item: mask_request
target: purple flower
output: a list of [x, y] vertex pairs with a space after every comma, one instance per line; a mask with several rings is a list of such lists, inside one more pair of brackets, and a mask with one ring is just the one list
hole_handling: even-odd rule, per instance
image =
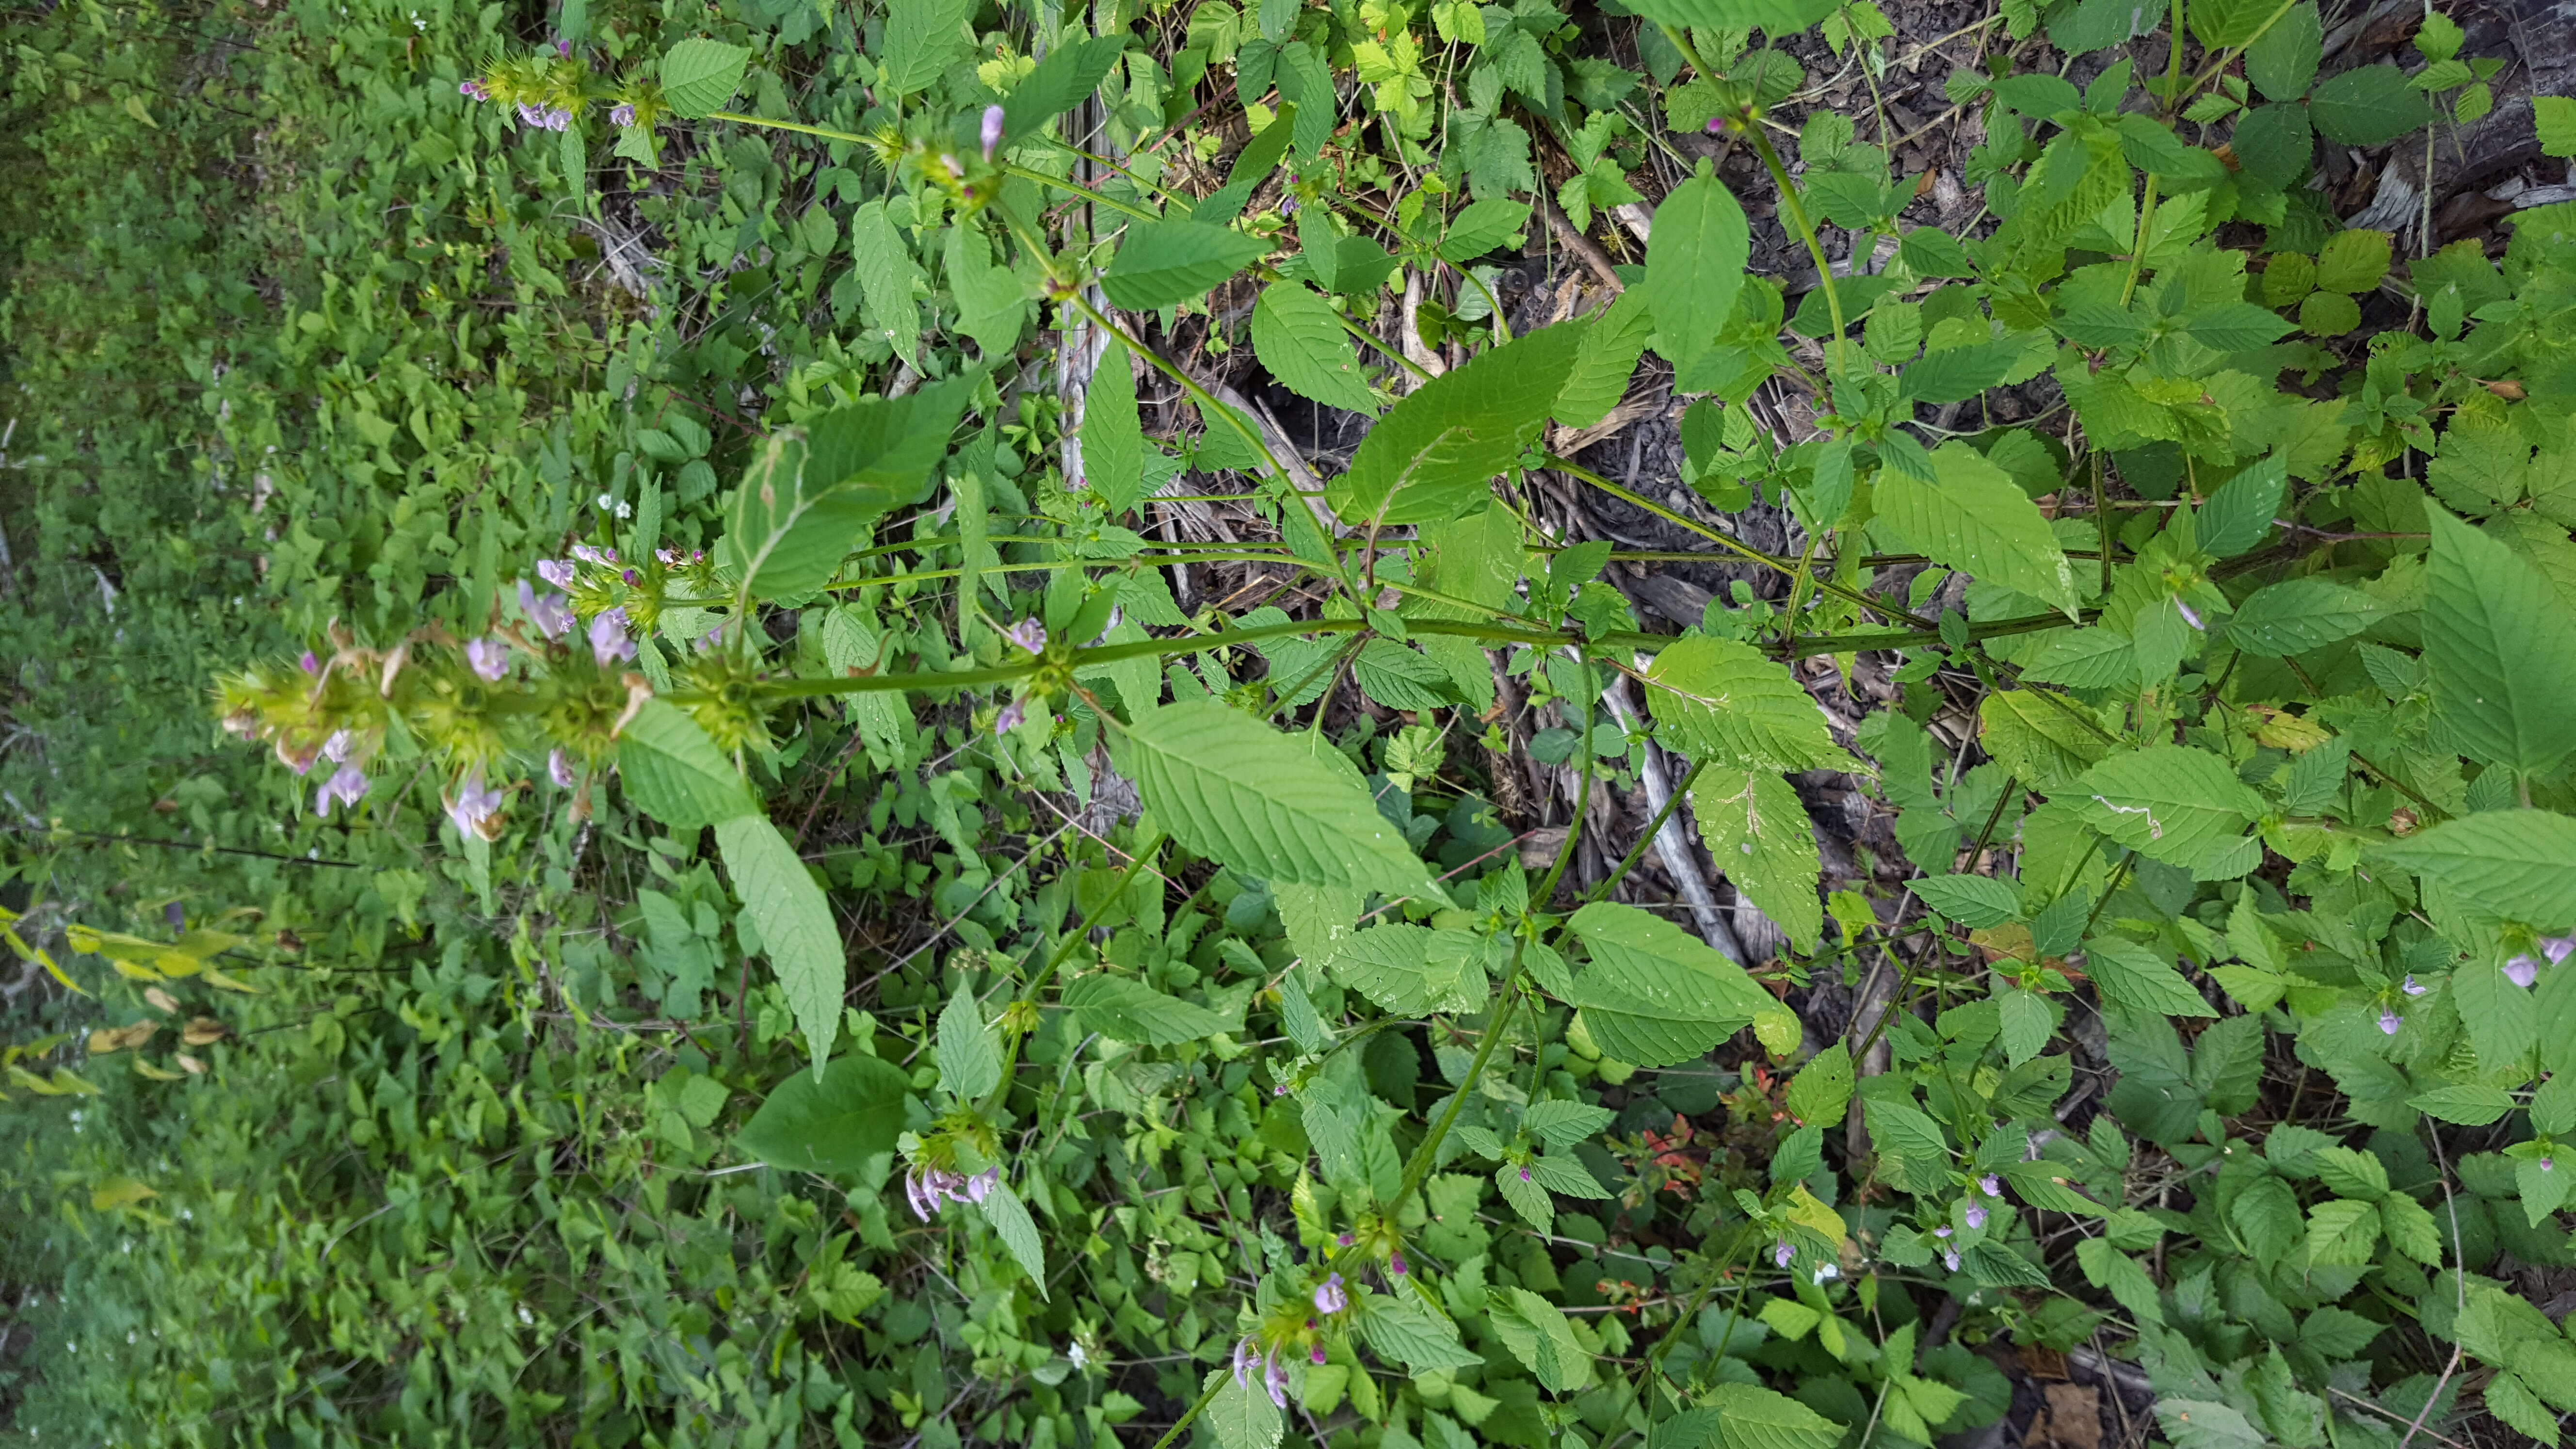
[[[556, 588], [569, 591], [574, 585], [578, 575], [573, 563], [563, 560], [538, 560], [533, 569], [541, 579]], [[579, 553], [582, 549], [577, 545], [575, 552]]]
[[1406, 1275], [1409, 1271], [1406, 1261], [1400, 1251], [1390, 1254], [1389, 1267], [1390, 1272], [1397, 1276]]
[[1943, 1259], [1946, 1269], [1953, 1272], [1959, 1271], [1961, 1264], [1961, 1256], [1957, 1250], [1953, 1248], [1944, 1250]]
[[355, 765], [343, 764], [318, 789], [315, 801], [315, 814], [327, 818], [334, 802], [353, 806], [366, 794], [368, 783], [366, 775]]
[[[595, 546], [576, 543], [568, 550], [576, 561], [605, 566], [615, 562], [614, 550], [605, 550]], [[568, 578], [559, 586], [570, 587]]]
[[523, 578], [519, 583], [519, 601], [523, 611], [538, 630], [548, 638], [559, 637], [571, 628], [575, 620], [568, 602], [560, 595], [538, 596]]
[[1978, 1180], [1978, 1186], [1988, 1197], [2001, 1198], [1999, 1178], [1996, 1173], [1985, 1173]]
[[631, 103], [620, 103], [611, 110], [610, 117], [612, 123], [621, 127], [632, 127], [636, 122], [636, 109]]
[[1232, 1371], [1237, 1386], [1242, 1387], [1246, 1385], [1250, 1365], [1258, 1360], [1253, 1338], [1247, 1337], [1238, 1341], [1234, 1348], [1232, 1358]]
[[1988, 1209], [1975, 1200], [1971, 1199], [1966, 1202], [1963, 1212], [1963, 1219], [1967, 1228], [1971, 1230], [1982, 1229], [1989, 1217]]
[[994, 732], [997, 738], [1006, 735], [1025, 720], [1025, 711], [1022, 702], [1015, 699], [1004, 706], [995, 719]]
[[999, 1167], [989, 1168], [966, 1181], [963, 1190], [967, 1201], [980, 1206], [999, 1183]]
[[2175, 606], [2187, 624], [2195, 630], [2205, 630], [2205, 625], [2200, 615], [2178, 597], [2175, 601]]
[[1327, 1356], [1324, 1347], [1319, 1343], [1312, 1346], [1310, 1350], [1310, 1362], [1315, 1365], [1320, 1366], [1327, 1362]]
[[2542, 938], [2538, 943], [2547, 959], [2553, 965], [2563, 963], [2571, 953], [2576, 953], [2576, 935]]
[[493, 827], [507, 798], [502, 792], [487, 788], [479, 768], [462, 782], [456, 795], [445, 802], [446, 813], [461, 835], [470, 836], [482, 835], [488, 839], [487, 828]]
[[1724, 128], [1724, 122], [1722, 118], [1712, 118], [1706, 123], [1705, 130], [1708, 135], [1720, 135]]
[[1533, 1173], [1531, 1168], [1524, 1166], [1519, 1171], [1519, 1180], [1525, 1183], [1533, 1181]]
[[572, 51], [572, 45], [568, 39], [559, 37], [553, 43], [559, 58], [569, 59]]
[[907, 1203], [918, 1219], [927, 1223], [937, 1202], [936, 1198], [925, 1191], [924, 1171], [916, 1170], [906, 1174], [904, 1182]]
[[344, 728], [333, 733], [325, 742], [320, 751], [322, 758], [336, 764], [346, 762], [353, 742], [349, 732]]
[[1776, 1242], [1772, 1255], [1776, 1267], [1784, 1269], [1788, 1266], [1794, 1255], [1794, 1249], [1784, 1238]]
[[1034, 616], [1020, 621], [1004, 631], [1005, 637], [1018, 647], [1033, 654], [1040, 652], [1046, 644], [1047, 632], [1043, 622]]
[[1284, 1410], [1286, 1406], [1286, 1375], [1274, 1352], [1265, 1365], [1264, 1383], [1268, 1394], [1276, 1407]]
[[1345, 1247], [1353, 1246], [1355, 1242], [1355, 1235], [1349, 1232], [1338, 1233], [1335, 1241], [1338, 1246]]
[[1946, 1224], [1935, 1228], [1932, 1234], [1939, 1239], [1947, 1239], [1952, 1235], [1952, 1231]]
[[559, 746], [550, 751], [548, 759], [548, 777], [557, 787], [569, 789], [578, 783], [578, 774], [568, 753]]
[[1335, 1272], [1313, 1290], [1313, 1302], [1318, 1312], [1327, 1316], [1340, 1313], [1349, 1307], [1349, 1301], [1342, 1274]]
[[2537, 1160], [2538, 1169], [2545, 1173], [2554, 1171], [2554, 1158], [2550, 1156], [2543, 1156]]
[[987, 107], [982, 116], [980, 124], [980, 141], [984, 159], [989, 162], [993, 159], [1003, 137], [1006, 112], [1003, 106], [996, 104]]
[[308, 649], [302, 653], [299, 663], [302, 671], [308, 674], [318, 674], [320, 670], [320, 663], [315, 653]]
[[632, 661], [637, 656], [637, 647], [629, 637], [626, 614], [621, 606], [602, 611], [592, 619], [587, 634], [597, 664], [604, 669], [614, 662]]
[[459, 93], [467, 98], [476, 102], [487, 102], [492, 98], [488, 89], [479, 79], [469, 79], [461, 82], [458, 87]]
[[2410, 997], [2419, 997], [2428, 993], [2428, 988], [2420, 984], [2410, 971], [2404, 978], [2400, 988], [2403, 993]]
[[499, 682], [508, 670], [509, 658], [506, 644], [499, 639], [486, 637], [469, 641], [464, 648], [466, 660], [473, 673], [487, 682]]
[[541, 129], [545, 127], [545, 111], [522, 100], [515, 104], [516, 115], [523, 126]]
[[2402, 1019], [2392, 1008], [2384, 1007], [2378, 1018], [2378, 1024], [2383, 1033], [2392, 1036], [2398, 1033], [2402, 1025]]
[[2535, 983], [2538, 973], [2539, 963], [2537, 959], [2527, 954], [2518, 954], [2505, 963], [2502, 974], [2516, 986], [2527, 989]]

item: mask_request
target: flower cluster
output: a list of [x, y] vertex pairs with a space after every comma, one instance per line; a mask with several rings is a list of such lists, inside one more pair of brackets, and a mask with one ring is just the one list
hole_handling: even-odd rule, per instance
[[964, 1202], [981, 1205], [999, 1182], [999, 1168], [990, 1168], [971, 1176], [936, 1167], [917, 1167], [905, 1175], [905, 1190], [907, 1202], [918, 1219], [926, 1222], [949, 1201]]
[[1252, 1369], [1259, 1366], [1264, 1388], [1276, 1407], [1286, 1407], [1287, 1374], [1285, 1365], [1301, 1347], [1313, 1365], [1323, 1365], [1328, 1358], [1322, 1335], [1352, 1306], [1342, 1274], [1330, 1272], [1306, 1295], [1313, 1312], [1307, 1313], [1293, 1300], [1272, 1310], [1261, 1326], [1238, 1341], [1232, 1355], [1232, 1370], [1238, 1387], [1248, 1387]]

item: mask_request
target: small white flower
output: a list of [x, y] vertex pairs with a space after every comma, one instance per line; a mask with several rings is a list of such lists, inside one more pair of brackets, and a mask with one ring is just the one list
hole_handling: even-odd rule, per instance
[[615, 506], [615, 500], [611, 494], [604, 492], [597, 497], [596, 506], [602, 510], [613, 510]]

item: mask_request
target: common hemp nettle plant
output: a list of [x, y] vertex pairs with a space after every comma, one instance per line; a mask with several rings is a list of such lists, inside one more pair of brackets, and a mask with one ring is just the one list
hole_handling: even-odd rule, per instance
[[[1548, 5], [1202, 5], [1161, 28], [981, 33], [976, 8], [898, 0], [841, 59], [864, 92], [821, 124], [791, 118], [785, 50], [693, 37], [614, 81], [567, 47], [490, 65], [458, 87], [578, 156], [602, 118], [638, 168], [772, 134], [834, 173], [808, 253], [850, 256], [852, 341], [748, 426], [702, 550], [619, 516], [473, 603], [483, 625], [328, 637], [222, 684], [221, 717], [313, 783], [315, 815], [377, 809], [391, 760], [424, 762], [464, 850], [506, 849], [550, 790], [639, 850], [722, 863], [741, 953], [763, 955], [809, 1056], [733, 1137], [745, 1156], [839, 1181], [866, 1247], [931, 1265], [989, 1416], [972, 1429], [940, 1419], [920, 1378], [884, 1390], [907, 1434], [1087, 1441], [1164, 1399], [1155, 1439], [1271, 1449], [1292, 1433], [1377, 1449], [1498, 1443], [1802, 1449], [1947, 1437], [2005, 1417], [2012, 1365], [2081, 1363], [2179, 1446], [2406, 1444], [2481, 1411], [2544, 1443], [2576, 1404], [2576, 1343], [2531, 1300], [2568, 1253], [2576, 1059], [2576, 202], [2514, 210], [2501, 248], [2344, 224], [2323, 205], [2318, 147], [2406, 146], [2489, 113], [2495, 75], [2443, 15], [2411, 18], [2413, 58], [2328, 73], [2317, 0], [2006, 3], [1944, 92], [1983, 132], [1937, 225], [1891, 134], [1815, 105], [1820, 63], [1888, 74], [1880, 9], [1807, 0], [1631, 0], [1607, 18], [1641, 77]], [[863, 1012], [832, 871], [808, 863], [789, 782], [829, 767], [934, 782], [900, 808], [947, 876], [889, 874], [949, 952], [938, 998]], [[1574, 439], [1667, 389], [1678, 404], [1679, 475], [1649, 484], [1582, 465]], [[1554, 306], [1508, 307], [1494, 258], [1551, 227], [1599, 258]], [[1758, 572], [1664, 632], [1632, 607], [1637, 565], [1686, 559]], [[1866, 860], [1819, 844], [1818, 782], [1846, 777], [1892, 827]], [[983, 817], [1035, 795], [1075, 843], [994, 864]], [[1516, 750], [1563, 794], [1552, 833], [1495, 824]], [[1273, 414], [1282, 394], [1362, 424], [1346, 453], [1298, 447]], [[1240, 530], [1182, 541], [1183, 476], [1227, 480]], [[1572, 525], [1612, 501], [1690, 548], [1617, 547]], [[1258, 564], [1264, 586], [1208, 598], [1169, 581], [1205, 563]], [[1261, 402], [1213, 379], [1208, 360], [1246, 347], [1278, 392]], [[1804, 275], [1757, 273], [1754, 191]], [[1699, 909], [1634, 898], [1647, 851]], [[2559, 102], [2535, 108], [2534, 152], [2576, 152]], [[1240, 113], [1240, 132], [1191, 131], [1193, 85]], [[1585, 229], [1626, 210], [1638, 219], [1619, 263]], [[2017, 388], [2046, 407], [1989, 425], [1991, 402]]]

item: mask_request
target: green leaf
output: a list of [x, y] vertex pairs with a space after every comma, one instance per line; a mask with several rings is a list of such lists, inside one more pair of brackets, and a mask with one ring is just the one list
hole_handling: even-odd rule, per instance
[[2366, 65], [2331, 77], [2316, 87], [2308, 107], [2317, 131], [2329, 139], [2352, 146], [2369, 147], [2391, 141], [2430, 123], [2433, 113], [2423, 94], [2408, 85], [2406, 74], [2393, 64]]
[[1552, 1198], [1532, 1177], [1523, 1177], [1519, 1168], [1507, 1165], [1497, 1170], [1494, 1180], [1499, 1195], [1537, 1232], [1544, 1235], [1552, 1232], [1555, 1210]]
[[2560, 1442], [2558, 1414], [2517, 1375], [2509, 1372], [2497, 1375], [2486, 1384], [2482, 1394], [2483, 1408], [2496, 1420], [2536, 1442], [2553, 1448]]
[[1797, 793], [1776, 770], [1758, 766], [1752, 770], [1708, 769], [1691, 788], [1691, 799], [1701, 834], [1716, 864], [1741, 893], [1783, 929], [1799, 952], [1813, 951], [1821, 935], [1823, 915], [1817, 887], [1822, 867], [1811, 821]]
[[1845, 1115], [1854, 1086], [1854, 1070], [1847, 1045], [1838, 1040], [1833, 1045], [1809, 1060], [1792, 1081], [1783, 1103], [1790, 1115], [1800, 1122], [1813, 1125], [1832, 1123]]
[[745, 917], [750, 919], [819, 1070], [839, 1029], [847, 976], [839, 929], [827, 899], [787, 840], [765, 815], [746, 814], [714, 822], [717, 845]]
[[2221, 757], [2190, 746], [2160, 745], [2111, 756], [2083, 773], [2073, 784], [2085, 796], [2078, 806], [2081, 819], [2114, 841], [2161, 861], [2188, 866], [2225, 842], [2241, 835], [2246, 825], [2263, 812], [2263, 802]]
[[1565, 427], [1580, 429], [1597, 424], [1622, 400], [1655, 324], [1647, 308], [1643, 289], [1631, 287], [1591, 321], [1577, 347], [1574, 362], [1553, 410], [1556, 420]]
[[1328, 769], [1308, 748], [1240, 711], [1210, 700], [1170, 704], [1140, 713], [1118, 743], [1121, 767], [1139, 786], [1145, 805], [1183, 847], [1252, 875], [1273, 880], [1378, 890], [1391, 895], [1436, 893], [1417, 855], [1349, 774]]
[[2309, 1213], [2308, 1249], [2310, 1262], [2317, 1266], [2366, 1266], [2373, 1260], [2373, 1251], [2380, 1236], [2382, 1220], [2375, 1204], [2339, 1199], [2317, 1204]]
[[911, 95], [926, 89], [973, 46], [967, 26], [974, 9], [973, 0], [890, 0], [885, 18], [882, 43], [876, 54], [881, 85], [896, 95]]
[[1130, 352], [1123, 341], [1113, 339], [1101, 355], [1085, 398], [1080, 438], [1083, 481], [1100, 498], [1113, 518], [1126, 515], [1140, 501], [1145, 475], [1146, 444], [1140, 418]]
[[2512, 1095], [2500, 1088], [2470, 1084], [2454, 1084], [2419, 1094], [2409, 1099], [2409, 1104], [2442, 1121], [2471, 1126], [2489, 1126], [2515, 1108]]
[[1837, 6], [1834, 0], [1650, 0], [1627, 8], [1649, 20], [1679, 28], [1705, 30], [1728, 29], [1757, 29], [1775, 41], [1795, 34], [1833, 13]]
[[2055, 1018], [2044, 999], [2030, 990], [2014, 988], [1996, 997], [2000, 1020], [2000, 1040], [2010, 1065], [2016, 1067], [2036, 1056], [2045, 1045], [2055, 1029]]
[[2268, 658], [2301, 654], [2358, 634], [2387, 610], [2375, 597], [2352, 588], [2320, 578], [2297, 578], [2266, 586], [2247, 598], [2228, 623], [2229, 639], [2243, 652]]
[[2385, 1163], [2377, 1155], [2338, 1145], [2329, 1145], [2316, 1150], [2310, 1164], [2325, 1187], [2339, 1196], [2375, 1203], [2385, 1197], [2391, 1189]]
[[897, 399], [871, 398], [833, 410], [803, 430], [786, 429], [765, 440], [734, 497], [719, 559], [738, 570], [740, 600], [746, 611], [753, 600], [808, 597], [837, 574], [861, 528], [891, 509], [919, 501], [980, 376], [971, 373]]
[[724, 107], [741, 84], [752, 50], [707, 39], [689, 39], [674, 45], [662, 58], [659, 77], [665, 103], [674, 114], [687, 119], [698, 119]]
[[2292, 331], [2294, 325], [2258, 303], [2237, 300], [2186, 314], [2181, 320], [2181, 329], [2199, 344], [2219, 352], [2242, 352], [2264, 347]]
[[2535, 97], [2532, 101], [2538, 139], [2543, 154], [2554, 157], [2576, 157], [2576, 98], [2560, 97]]
[[1616, 1113], [1607, 1108], [1557, 1099], [1534, 1102], [1523, 1112], [1522, 1127], [1552, 1147], [1567, 1148], [1598, 1134], [1616, 1120]]
[[972, 992], [961, 986], [938, 1018], [936, 1035], [941, 1086], [961, 1100], [972, 1101], [992, 1091], [1000, 1083], [1002, 1068], [1001, 1050], [997, 1034], [986, 1021]]
[[2104, 1238], [2087, 1238], [2076, 1243], [2076, 1258], [2088, 1282], [2103, 1289], [2141, 1322], [2161, 1324], [2163, 1320], [2160, 1296], [2152, 1279], [2134, 1258], [2119, 1251]]
[[1531, 1159], [1529, 1166], [1536, 1184], [1551, 1192], [1589, 1200], [1604, 1200], [1615, 1196], [1575, 1157], [1539, 1156]]
[[2538, 810], [2481, 811], [2375, 847], [2370, 858], [2415, 874], [2430, 887], [2438, 887], [2455, 908], [2490, 922], [2518, 922], [2546, 932], [2576, 926], [2576, 819]]
[[1481, 964], [1481, 947], [1468, 949], [1478, 939], [1461, 932], [1436, 932], [1418, 925], [1399, 923], [1368, 928], [1350, 935], [1333, 956], [1328, 969], [1335, 980], [1360, 992], [1388, 1013], [1411, 1018], [1436, 1010], [1471, 1010], [1484, 1003], [1491, 989]]
[[898, 359], [910, 364], [919, 360], [921, 317], [916, 288], [927, 279], [891, 219], [882, 198], [861, 204], [850, 213], [850, 248], [853, 270], [861, 286], [865, 317], [870, 327], [884, 331]]
[[1570, 1004], [1578, 1007], [1594, 1040], [1609, 1058], [1645, 1067], [1668, 1066], [1697, 1058], [1758, 1017], [1785, 1010], [1747, 976], [1743, 969], [1677, 926], [1631, 906], [1596, 901], [1577, 912], [1568, 923], [1592, 958], [1575, 980]]
[[1519, 1288], [1488, 1290], [1485, 1323], [1552, 1394], [1570, 1394], [1587, 1386], [1592, 1381], [1592, 1359], [1573, 1333], [1562, 1311], [1529, 1289]]
[[750, 1120], [735, 1135], [736, 1146], [758, 1160], [783, 1169], [844, 1176], [860, 1173], [868, 1157], [893, 1151], [904, 1127], [909, 1078], [899, 1066], [875, 1057], [850, 1054], [830, 1061], [819, 1076], [798, 1071], [774, 1088]]
[[1866, 1123], [1883, 1172], [1899, 1185], [1917, 1193], [1936, 1193], [1949, 1186], [1953, 1156], [1937, 1124], [1930, 1116], [1908, 1102], [1885, 1096], [1863, 1097]]
[[1690, 634], [1665, 647], [1645, 673], [1647, 703], [1655, 716], [1655, 738], [1667, 748], [1714, 765], [1777, 771], [1856, 768], [1856, 762], [1834, 744], [1824, 712], [1785, 667], [1744, 642]]
[[986, 237], [973, 226], [958, 225], [948, 228], [944, 254], [949, 286], [960, 313], [957, 330], [973, 340], [987, 365], [1012, 355], [1027, 319], [1029, 297], [1020, 277], [1010, 267], [993, 264]]
[[2102, 997], [2115, 1005], [2138, 1012], [2161, 1016], [2210, 1017], [2218, 1014], [2163, 955], [2147, 947], [2116, 937], [2096, 937], [2086, 942], [2086, 969]]
[[2109, 753], [2114, 745], [2083, 726], [2081, 721], [2091, 716], [2080, 704], [2043, 690], [2000, 690], [1989, 694], [1979, 710], [1980, 743], [2029, 787], [2053, 794]]
[[647, 699], [619, 734], [618, 772], [628, 802], [643, 813], [677, 830], [692, 831], [758, 810], [741, 775], [699, 725], [685, 712], [658, 698]]
[[2548, 581], [2520, 553], [2462, 523], [2428, 500], [2426, 506], [2431, 535], [2428, 596], [2422, 614], [2423, 658], [2430, 670], [2435, 713], [2471, 758], [2533, 774], [2547, 774], [2576, 747], [2576, 623]]
[[2287, 456], [2277, 454], [2247, 466], [2212, 493], [2196, 519], [2199, 546], [2215, 558], [2235, 558], [2267, 539], [2281, 507], [2287, 480]]
[[1942, 403], [1967, 401], [2002, 383], [2027, 350], [2018, 339], [2004, 338], [1929, 352], [1904, 366], [1899, 383], [1899, 401]]
[[1730, 318], [1745, 277], [1749, 251], [1749, 226], [1739, 203], [1713, 174], [1691, 177], [1669, 193], [1655, 211], [1643, 289], [1660, 351], [1679, 367], [1713, 347]]
[[1471, 202], [1454, 217], [1438, 241], [1438, 254], [1444, 259], [1461, 266], [1499, 248], [1518, 234], [1526, 223], [1531, 209], [1528, 203], [1499, 197], [1491, 197]]
[[1063, 991], [1063, 1004], [1075, 1011], [1084, 1028], [1115, 1041], [1161, 1046], [1204, 1040], [1227, 1030], [1227, 1020], [1205, 1007], [1157, 991], [1138, 981], [1100, 971], [1074, 979]]
[[1374, 416], [1378, 408], [1361, 368], [1352, 342], [1327, 301], [1298, 282], [1279, 282], [1264, 289], [1253, 311], [1250, 329], [1258, 361], [1284, 386], [1301, 397], [1332, 407]]
[[1991, 927], [2020, 917], [2019, 893], [2011, 884], [1988, 877], [1969, 875], [1940, 875], [1921, 878], [1908, 882], [1908, 889], [1945, 917], [1972, 928]]
[[1362, 1340], [1381, 1358], [1397, 1362], [1414, 1374], [1479, 1366], [1484, 1360], [1463, 1346], [1454, 1323], [1432, 1309], [1408, 1297], [1370, 1293], [1360, 1305], [1358, 1328]]
[[1037, 1229], [1024, 1203], [1008, 1182], [995, 1182], [979, 1205], [982, 1214], [1043, 1299], [1048, 1297], [1043, 1245]]
[[1147, 312], [1202, 296], [1269, 251], [1269, 242], [1232, 229], [1190, 220], [1157, 220], [1134, 222], [1101, 280], [1103, 292], [1115, 307]]
[[1874, 496], [1878, 520], [1903, 544], [1944, 565], [2058, 607], [2074, 618], [2078, 604], [2071, 567], [2035, 504], [2003, 469], [1963, 442], [1952, 441], [1931, 452], [1937, 480], [1930, 483], [1893, 469], [1880, 470]]
[[1489, 495], [1489, 480], [1515, 462], [1540, 436], [1551, 406], [1563, 390], [1587, 325], [1577, 321], [1539, 329], [1476, 356], [1463, 366], [1430, 381], [1397, 403], [1364, 436], [1348, 470], [1327, 484], [1327, 499], [1338, 516], [1351, 524], [1443, 524], [1455, 520]]
[[1018, 142], [1092, 94], [1115, 67], [1127, 43], [1123, 35], [1114, 34], [1057, 46], [1004, 99], [1006, 142]]
[[2246, 76], [2268, 101], [2292, 102], [2305, 95], [2315, 76], [2322, 57], [2322, 24], [2316, 0], [2301, 0], [2244, 50]]
[[1832, 1449], [1844, 1439], [1846, 1427], [1815, 1412], [1793, 1398], [1755, 1385], [1729, 1382], [1716, 1385], [1701, 1397], [1702, 1405], [1715, 1411], [1718, 1436], [1724, 1449]]
[[2332, 236], [2318, 252], [2314, 285], [2329, 292], [2356, 294], [2376, 289], [2389, 271], [2392, 255], [2392, 238], [2388, 232], [2366, 229], [2349, 229]]

